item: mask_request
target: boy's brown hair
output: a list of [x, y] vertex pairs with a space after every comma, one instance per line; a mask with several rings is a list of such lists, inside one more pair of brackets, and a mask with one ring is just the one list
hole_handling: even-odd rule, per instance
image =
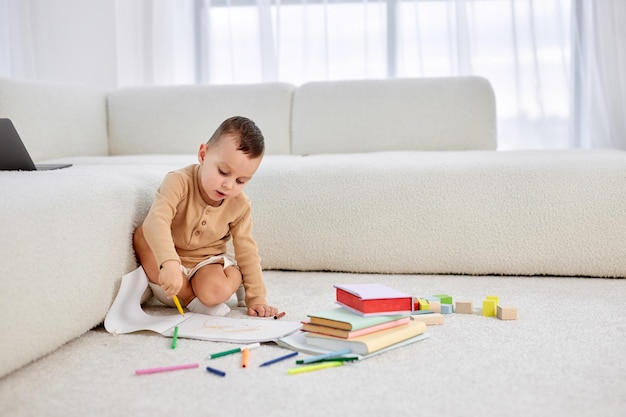
[[232, 134], [239, 137], [239, 145], [237, 149], [241, 151], [249, 157], [253, 159], [264, 155], [264, 138], [261, 131], [253, 121], [243, 116], [233, 116], [223, 121], [206, 143], [209, 148], [218, 143], [225, 134]]

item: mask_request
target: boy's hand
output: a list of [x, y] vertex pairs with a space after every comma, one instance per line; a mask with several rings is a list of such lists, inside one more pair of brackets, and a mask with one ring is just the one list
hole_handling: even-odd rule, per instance
[[178, 262], [174, 261], [167, 261], [163, 263], [158, 276], [158, 283], [166, 293], [168, 298], [172, 298], [173, 296], [178, 294], [182, 287], [184, 278]]
[[252, 316], [265, 317], [269, 317], [278, 314], [278, 309], [275, 307], [264, 305], [253, 305], [248, 308], [248, 315]]

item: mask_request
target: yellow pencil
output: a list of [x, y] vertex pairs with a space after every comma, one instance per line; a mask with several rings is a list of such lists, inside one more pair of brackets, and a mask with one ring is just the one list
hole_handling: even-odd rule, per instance
[[182, 316], [184, 316], [184, 312], [177, 296], [175, 294], [172, 298], [179, 312]]
[[341, 366], [345, 363], [341, 362], [324, 362], [320, 363], [316, 363], [311, 365], [307, 365], [295, 368], [288, 369], [288, 374], [292, 375], [293, 374], [297, 374], [312, 371], [333, 367]]

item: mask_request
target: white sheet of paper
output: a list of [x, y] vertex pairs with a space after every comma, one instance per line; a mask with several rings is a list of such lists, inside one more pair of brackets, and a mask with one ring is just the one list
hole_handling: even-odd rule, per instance
[[168, 337], [173, 335], [174, 326], [178, 326], [178, 337], [245, 344], [247, 343], [275, 341], [300, 329], [302, 323], [268, 318], [236, 318], [212, 316], [188, 312], [183, 317], [175, 310], [175, 314], [163, 316], [147, 314], [141, 307], [141, 298], [148, 285], [148, 279], [142, 267], [135, 270], [123, 276], [120, 289], [105, 319], [104, 326], [107, 331], [114, 334], [121, 334], [147, 330], [156, 332]]

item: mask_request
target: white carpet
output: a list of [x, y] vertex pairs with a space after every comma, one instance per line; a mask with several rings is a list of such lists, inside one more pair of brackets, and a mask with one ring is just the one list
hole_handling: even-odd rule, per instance
[[[355, 364], [299, 375], [287, 376], [292, 360], [259, 369], [257, 364], [288, 352], [271, 343], [251, 352], [250, 367], [241, 369], [238, 354], [211, 361], [211, 365], [228, 372], [224, 379], [204, 371], [207, 356], [232, 345], [195, 340], [180, 340], [177, 349], [170, 349], [170, 339], [151, 332], [114, 336], [98, 327], [46, 357], [0, 380], [0, 416], [219, 416], [228, 415], [315, 416], [319, 415], [366, 416], [598, 416], [626, 415], [626, 330], [625, 313], [626, 280], [571, 278], [373, 275], [318, 273], [265, 272], [270, 302], [287, 312], [285, 320], [305, 320], [307, 312], [333, 307], [333, 283], [380, 282], [415, 295], [447, 294], [474, 300], [476, 307], [486, 295], [499, 295], [501, 303], [518, 307], [519, 320], [507, 322], [475, 315], [450, 315], [443, 326], [429, 327], [430, 339]], [[133, 375], [136, 369], [200, 361], [200, 369], [141, 376]], [[244, 314], [234, 307], [232, 317]]]

